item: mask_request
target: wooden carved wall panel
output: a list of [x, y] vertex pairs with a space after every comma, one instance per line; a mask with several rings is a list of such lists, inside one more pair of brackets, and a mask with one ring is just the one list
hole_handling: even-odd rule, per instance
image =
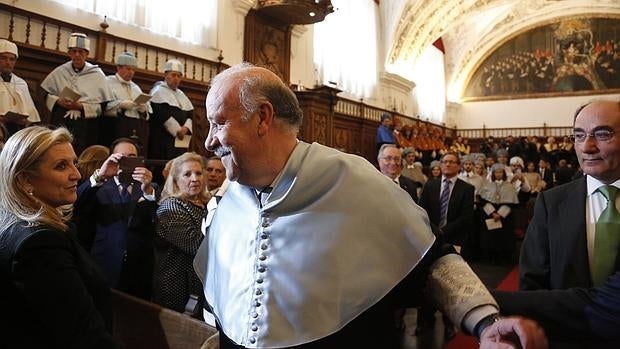
[[323, 144], [329, 144], [327, 134], [328, 136], [328, 130], [327, 115], [319, 113], [314, 113], [313, 118], [313, 127], [312, 131], [313, 137], [313, 141]]
[[250, 9], [246, 17], [245, 26], [244, 51], [244, 60], [273, 71], [277, 75], [288, 85], [290, 82], [290, 47], [292, 27]]
[[344, 151], [350, 153], [354, 153], [355, 149], [355, 145], [351, 143], [353, 138], [353, 133], [351, 129], [347, 129], [339, 128], [334, 127], [334, 143], [333, 147], [339, 150]]

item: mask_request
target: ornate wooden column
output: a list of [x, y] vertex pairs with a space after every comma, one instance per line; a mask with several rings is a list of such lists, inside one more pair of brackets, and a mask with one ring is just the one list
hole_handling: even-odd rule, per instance
[[334, 107], [337, 101], [337, 94], [342, 91], [328, 86], [321, 86], [314, 89], [299, 91], [295, 91], [304, 115], [302, 126], [299, 133], [299, 138], [304, 141], [309, 142], [318, 142], [324, 145], [332, 147], [333, 141]]

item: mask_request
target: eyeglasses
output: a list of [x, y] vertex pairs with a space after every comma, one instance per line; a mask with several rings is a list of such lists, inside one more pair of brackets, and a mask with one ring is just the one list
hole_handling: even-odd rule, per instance
[[390, 162], [393, 161], [399, 163], [403, 160], [402, 159], [401, 157], [386, 156], [384, 157], [380, 157], [380, 159], [382, 159], [386, 161], [386, 162]]
[[608, 141], [612, 138], [616, 131], [604, 129], [600, 129], [591, 133], [587, 133], [582, 131], [574, 131], [573, 135], [571, 136], [571, 140], [576, 143], [581, 143], [585, 142], [588, 136], [594, 138], [598, 142], [604, 142]]

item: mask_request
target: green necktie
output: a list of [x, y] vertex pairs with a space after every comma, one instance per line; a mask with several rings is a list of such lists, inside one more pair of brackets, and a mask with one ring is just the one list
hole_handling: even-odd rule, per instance
[[602, 193], [607, 199], [607, 207], [604, 209], [596, 223], [593, 264], [594, 264], [592, 279], [595, 287], [601, 286], [613, 272], [615, 267], [615, 261], [620, 240], [620, 215], [616, 209], [615, 200], [618, 188], [614, 186], [606, 185], [598, 188], [598, 191]]

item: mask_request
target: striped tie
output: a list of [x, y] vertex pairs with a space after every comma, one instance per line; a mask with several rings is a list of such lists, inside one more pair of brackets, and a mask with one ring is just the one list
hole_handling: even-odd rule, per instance
[[440, 214], [439, 227], [444, 227], [447, 222], [447, 214], [449, 201], [450, 191], [450, 187], [451, 181], [446, 178], [443, 182], [443, 188], [440, 197]]

